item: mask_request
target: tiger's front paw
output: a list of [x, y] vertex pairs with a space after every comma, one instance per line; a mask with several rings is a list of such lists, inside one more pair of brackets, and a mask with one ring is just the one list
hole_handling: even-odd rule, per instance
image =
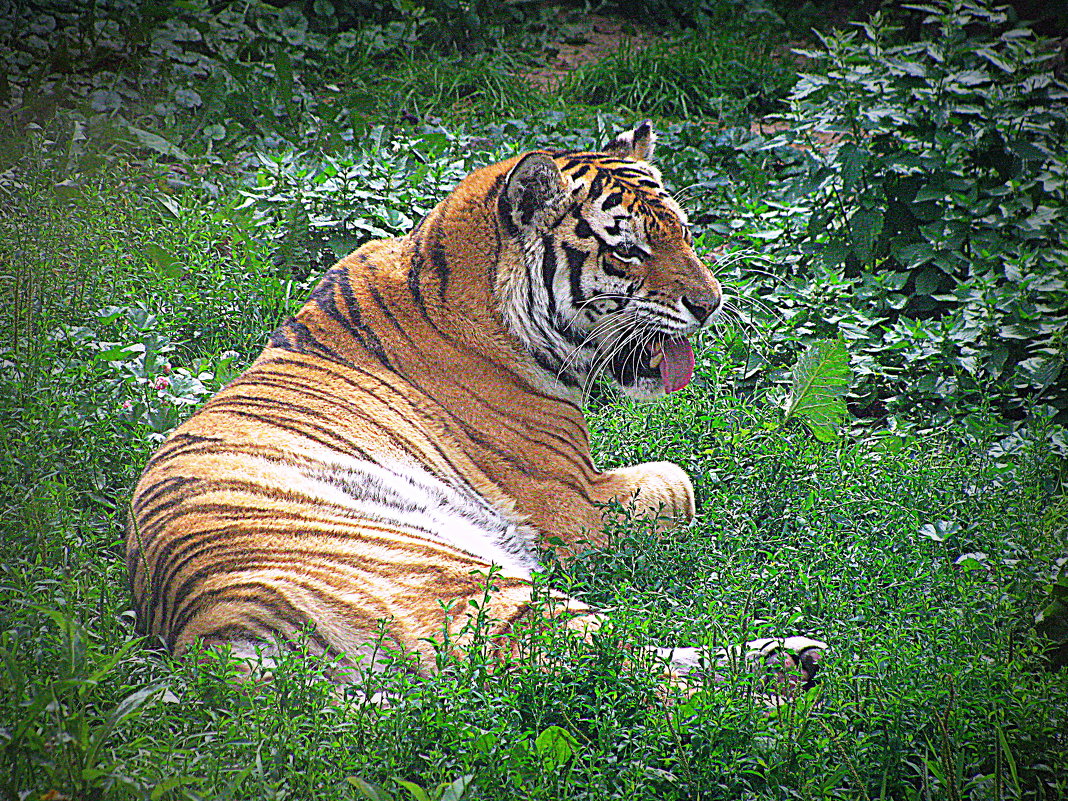
[[696, 511], [693, 485], [688, 475], [676, 464], [667, 461], [648, 463], [612, 471], [615, 475], [625, 483], [626, 489], [620, 495], [620, 500], [626, 505], [632, 504], [639, 516], [656, 518], [662, 521], [665, 529], [689, 522], [694, 516]]

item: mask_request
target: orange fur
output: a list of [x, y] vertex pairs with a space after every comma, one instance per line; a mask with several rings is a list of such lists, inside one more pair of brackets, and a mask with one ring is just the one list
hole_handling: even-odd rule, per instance
[[[662, 462], [602, 472], [593, 463], [581, 407], [582, 387], [545, 368], [508, 316], [531, 290], [530, 250], [556, 237], [573, 237], [563, 254], [591, 246], [580, 225], [609, 192], [617, 192], [634, 234], [650, 252], [638, 263], [588, 250], [582, 281], [606, 263], [653, 303], [680, 310], [682, 300], [715, 309], [720, 287], [690, 247], [684, 215], [658, 185], [660, 176], [645, 161], [651, 150], [651, 129], [640, 129], [606, 153], [572, 154], [552, 151], [513, 159], [472, 173], [405, 238], [370, 242], [336, 264], [296, 316], [284, 323], [254, 363], [173, 433], [149, 462], [135, 490], [126, 548], [139, 624], [181, 654], [197, 640], [244, 649], [296, 637], [311, 624], [311, 646], [354, 665], [384, 619], [393, 645], [418, 654], [422, 671], [432, 670], [435, 655], [427, 640], [440, 639], [446, 620], [441, 604], [452, 602], [450, 633], [455, 641], [492, 563], [502, 564], [491, 599], [492, 634], [501, 640], [531, 613], [529, 560], [538, 539], [559, 538], [564, 555], [581, 549], [583, 541], [603, 544], [602, 505], [615, 499], [666, 520], [687, 520], [695, 514], [692, 485], [680, 467]], [[576, 628], [597, 626], [597, 620], [581, 602], [559, 596], [557, 612]], [[465, 528], [471, 519], [517, 553], [514, 564]], [[644, 353], [635, 343], [619, 369], [624, 375]], [[565, 266], [544, 254], [540, 270]], [[570, 277], [561, 271], [556, 289], [563, 292]]]

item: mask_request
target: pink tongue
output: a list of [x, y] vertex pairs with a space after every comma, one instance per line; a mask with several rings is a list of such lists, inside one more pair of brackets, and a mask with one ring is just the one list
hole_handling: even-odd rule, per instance
[[669, 393], [682, 389], [689, 383], [693, 376], [695, 361], [694, 353], [689, 341], [684, 336], [679, 338], [666, 340], [662, 343], [663, 360], [659, 363], [659, 367], [665, 391]]

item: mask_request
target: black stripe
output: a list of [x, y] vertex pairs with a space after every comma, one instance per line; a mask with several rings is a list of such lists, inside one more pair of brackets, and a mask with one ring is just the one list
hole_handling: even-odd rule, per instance
[[[328, 316], [349, 333], [366, 349], [385, 365], [389, 366], [388, 357], [375, 331], [363, 322], [359, 302], [355, 295], [348, 272], [341, 268], [332, 268], [311, 296], [310, 301], [317, 304]], [[347, 308], [341, 309], [336, 302], [339, 294]], [[316, 347], [329, 348], [319, 341], [315, 340]]]
[[339, 353], [317, 339], [304, 323], [294, 318], [289, 318], [271, 335], [268, 345], [272, 347], [293, 352], [306, 354], [315, 353], [340, 363], [347, 363]]
[[384, 297], [375, 285], [370, 285], [369, 288], [370, 293], [379, 310], [399, 332], [404, 333], [403, 329], [389, 307]]
[[581, 287], [581, 279], [585, 265], [590, 255], [588, 252], [579, 249], [564, 241], [563, 247], [568, 264], [568, 276], [572, 295], [571, 300], [572, 304], [576, 305], [585, 301], [585, 296]]
[[498, 199], [498, 213], [501, 220], [508, 235], [514, 238], [519, 235], [519, 229], [514, 222], [512, 205], [506, 193], [502, 192]]
[[451, 269], [444, 245], [440, 242], [435, 242], [431, 249], [431, 261], [439, 282], [438, 291], [439, 298], [443, 300], [451, 273]]
[[[276, 590], [269, 585], [263, 583], [241, 582], [229, 586], [221, 590], [211, 590], [196, 594], [193, 598], [182, 597], [181, 601], [176, 598], [169, 626], [167, 626], [169, 643], [173, 648], [173, 643], [194, 617], [203, 610], [206, 602], [224, 595], [232, 603], [238, 602], [242, 608], [252, 607], [266, 610], [269, 614], [269, 619], [284, 622], [296, 629], [302, 629], [310, 620], [305, 612], [293, 606]], [[199, 572], [191, 581], [205, 578], [213, 570], [209, 568]], [[261, 623], [269, 631], [278, 631], [277, 626], [270, 623]], [[237, 595], [237, 591], [242, 589], [254, 591], [252, 595]], [[183, 587], [187, 594], [194, 588], [185, 586], [191, 582], [184, 582]], [[183, 607], [179, 614], [173, 615], [179, 605]]]
[[423, 298], [420, 282], [423, 264], [421, 241], [417, 240], [413, 244], [413, 254], [410, 266], [407, 275], [407, 285], [412, 295], [413, 303], [423, 316], [427, 318], [427, 311], [425, 302]]
[[553, 239], [551, 235], [545, 235], [542, 240], [544, 249], [542, 263], [542, 283], [546, 291], [548, 298], [547, 316], [551, 319], [555, 316], [557, 307], [555, 296], [554, 283], [557, 267], [557, 263]]

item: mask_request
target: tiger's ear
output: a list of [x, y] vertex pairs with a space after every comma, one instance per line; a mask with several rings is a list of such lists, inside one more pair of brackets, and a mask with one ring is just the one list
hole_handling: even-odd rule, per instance
[[645, 120], [634, 129], [621, 133], [604, 147], [604, 152], [614, 155], [631, 158], [641, 161], [650, 161], [653, 155], [656, 137], [650, 120]]
[[499, 203], [499, 211], [510, 233], [514, 235], [538, 222], [542, 213], [557, 203], [566, 191], [566, 185], [562, 173], [553, 159], [544, 153], [532, 152], [520, 159], [508, 173]]

